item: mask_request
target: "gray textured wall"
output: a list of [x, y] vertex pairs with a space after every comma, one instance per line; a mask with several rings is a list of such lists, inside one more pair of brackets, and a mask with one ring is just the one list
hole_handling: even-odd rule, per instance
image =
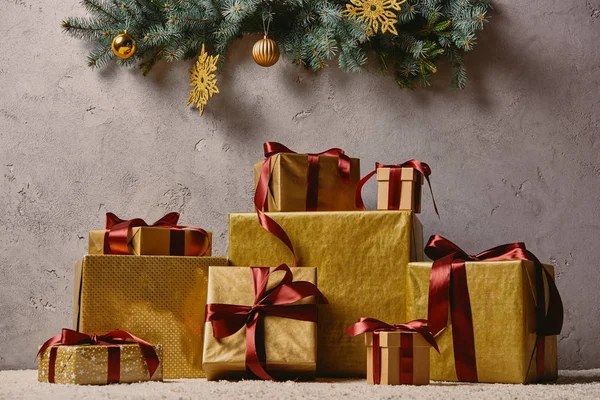
[[[227, 211], [251, 211], [252, 164], [261, 158], [262, 141], [277, 140], [297, 150], [316, 151], [337, 145], [362, 158], [364, 173], [377, 161], [396, 162], [414, 157], [431, 163], [434, 173], [432, 179], [442, 219], [436, 219], [427, 192], [422, 217], [427, 235], [436, 232], [452, 238], [472, 253], [504, 242], [524, 240], [539, 257], [555, 265], [566, 308], [565, 325], [560, 340], [560, 367], [565, 368], [600, 367], [600, 292], [598, 272], [600, 221], [600, 109], [599, 104], [600, 54], [598, 50], [600, 7], [599, 0], [500, 1], [474, 52], [467, 57], [470, 79], [468, 90], [454, 93], [446, 89], [447, 75], [440, 75], [430, 90], [400, 91], [389, 76], [373, 74], [346, 75], [333, 68], [314, 75], [283, 62], [268, 70], [256, 66], [249, 55], [254, 37], [237, 43], [218, 82], [222, 93], [213, 98], [203, 118], [186, 107], [189, 63], [163, 66], [146, 79], [136, 71], [112, 67], [99, 71], [87, 69], [85, 59], [89, 46], [60, 33], [60, 18], [82, 12], [76, 0], [5, 0], [0, 3], [0, 269], [0, 369], [33, 367], [36, 346], [71, 322], [72, 263], [86, 252], [86, 230], [102, 226], [104, 213], [109, 210], [125, 217], [141, 216], [153, 221], [167, 211], [181, 211], [183, 223], [195, 223], [214, 231], [216, 254], [226, 253]], [[376, 202], [372, 186], [367, 197], [371, 207]]]

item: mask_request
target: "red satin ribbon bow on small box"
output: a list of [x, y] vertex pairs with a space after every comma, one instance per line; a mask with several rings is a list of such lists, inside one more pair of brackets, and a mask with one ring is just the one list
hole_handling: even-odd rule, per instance
[[[381, 380], [381, 361], [380, 332], [419, 333], [439, 354], [439, 348], [433, 336], [428, 327], [428, 321], [423, 319], [414, 320], [403, 324], [388, 324], [382, 321], [372, 318], [360, 318], [359, 321], [347, 328], [346, 333], [351, 336], [356, 336], [365, 333], [373, 333], [373, 350], [372, 354], [373, 376], [373, 380], [374, 384], [380, 384]], [[405, 340], [401, 340], [400, 372], [399, 382], [402, 384], [413, 384], [413, 346], [412, 335], [407, 335]]]
[[104, 254], [112, 254], [125, 255], [130, 254], [129, 243], [132, 228], [139, 227], [161, 227], [168, 228], [172, 230], [192, 230], [201, 233], [205, 239], [203, 245], [191, 243], [190, 246], [194, 246], [194, 248], [187, 249], [187, 252], [203, 256], [207, 255], [210, 250], [210, 244], [208, 240], [208, 234], [204, 229], [193, 226], [183, 226], [177, 225], [180, 215], [178, 212], [170, 212], [149, 226], [142, 218], [136, 218], [128, 220], [121, 219], [114, 214], [109, 212], [106, 217], [104, 244]]
[[[258, 355], [264, 352], [264, 336], [257, 334], [257, 328], [260, 324], [260, 320], [266, 316], [275, 316], [311, 322], [317, 322], [317, 304], [293, 304], [302, 299], [313, 296], [317, 296], [317, 303], [326, 304], [327, 300], [314, 284], [306, 281], [293, 281], [293, 274], [287, 265], [283, 264], [271, 271], [267, 268], [250, 268], [252, 275], [255, 297], [253, 306], [226, 304], [207, 304], [206, 309], [205, 320], [212, 323], [213, 336], [218, 339], [224, 338], [232, 335], [246, 326], [246, 347], [245, 356], [246, 368], [258, 377], [264, 380], [274, 380], [265, 370], [264, 354]], [[267, 285], [270, 275], [281, 270], [285, 273], [283, 278], [273, 289], [267, 290]]]
[[65, 328], [60, 335], [56, 335], [45, 342], [40, 348], [37, 354], [38, 358], [50, 347], [48, 375], [48, 382], [55, 383], [55, 367], [58, 347], [62, 346], [83, 345], [103, 345], [108, 347], [108, 356], [107, 383], [118, 383], [120, 380], [120, 346], [126, 344], [137, 344], [141, 350], [144, 361], [147, 366], [150, 378], [153, 376], [160, 363], [157, 353], [151, 344], [123, 330], [115, 330], [103, 335], [89, 335]]
[[412, 168], [419, 172], [427, 181], [430, 191], [435, 211], [439, 218], [439, 214], [433, 194], [430, 180], [431, 170], [428, 164], [414, 159], [412, 159], [399, 164], [387, 165], [376, 162], [376, 168], [360, 180], [356, 190], [355, 203], [356, 207], [360, 210], [365, 210], [366, 208], [362, 198], [362, 188], [371, 177], [376, 174], [378, 169], [383, 168], [390, 168], [390, 173], [388, 199], [388, 209], [398, 209], [400, 203], [401, 189], [401, 178], [402, 168]]
[[[434, 261], [430, 275], [428, 317], [432, 332], [435, 336], [448, 325], [449, 313], [452, 323], [452, 333], [457, 377], [459, 381], [478, 382], [472, 316], [465, 262], [474, 261], [528, 260], [534, 262], [536, 277], [536, 321], [537, 377], [544, 376], [544, 360], [545, 336], [559, 335], [563, 321], [563, 306], [559, 292], [551, 275], [534, 254], [527, 250], [524, 243], [519, 242], [501, 245], [487, 250], [475, 255], [469, 255], [449, 240], [439, 235], [432, 235], [425, 248], [425, 254]], [[548, 297], [548, 308], [546, 312], [546, 297], [544, 281], [547, 281]]]

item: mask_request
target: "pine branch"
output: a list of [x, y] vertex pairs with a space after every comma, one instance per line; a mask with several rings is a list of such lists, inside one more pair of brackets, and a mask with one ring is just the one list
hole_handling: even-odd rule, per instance
[[109, 10], [109, 4], [101, 1], [93, 0], [82, 0], [81, 2], [83, 6], [87, 9], [90, 14], [100, 19], [106, 19], [116, 22], [120, 20]]

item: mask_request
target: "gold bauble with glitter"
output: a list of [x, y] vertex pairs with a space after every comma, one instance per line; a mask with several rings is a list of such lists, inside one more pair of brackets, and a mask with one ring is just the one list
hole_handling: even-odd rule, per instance
[[275, 41], [264, 36], [264, 38], [260, 40], [255, 43], [252, 50], [252, 54], [253, 58], [258, 65], [265, 67], [269, 67], [273, 65], [278, 61], [280, 54], [279, 47]]
[[122, 59], [127, 59], [134, 55], [136, 51], [136, 42], [134, 38], [125, 31], [124, 32], [114, 37], [112, 44], [112, 50], [114, 54], [118, 57]]

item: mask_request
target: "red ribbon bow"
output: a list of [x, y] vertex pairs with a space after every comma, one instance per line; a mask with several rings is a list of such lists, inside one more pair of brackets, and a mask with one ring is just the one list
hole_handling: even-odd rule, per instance
[[[264, 142], [264, 154], [266, 158], [262, 164], [260, 177], [255, 191], [254, 202], [260, 225], [266, 230], [283, 242], [290, 250], [293, 256], [293, 266], [296, 266], [297, 262], [295, 252], [291, 240], [280, 225], [264, 213], [268, 211], [268, 193], [270, 174], [271, 156], [281, 153], [289, 153], [298, 154], [281, 144], [276, 142]], [[308, 179], [306, 201], [306, 211], [316, 211], [318, 202], [318, 183], [319, 161], [319, 156], [333, 156], [338, 157], [338, 172], [344, 181], [348, 183], [350, 176], [350, 159], [341, 148], [332, 148], [320, 153], [312, 153], [308, 154]]]
[[40, 357], [50, 346], [48, 382], [55, 383], [55, 366], [57, 354], [57, 348], [61, 346], [80, 345], [104, 345], [108, 346], [108, 360], [107, 383], [118, 383], [120, 380], [120, 345], [129, 344], [137, 344], [141, 350], [144, 361], [148, 368], [150, 378], [153, 376], [160, 363], [157, 353], [151, 344], [123, 330], [115, 330], [103, 335], [89, 335], [69, 329], [64, 328], [61, 334], [53, 337], [46, 341], [40, 348], [36, 356]]
[[[282, 264], [269, 273], [269, 268], [250, 268], [252, 275], [255, 297], [254, 304], [250, 306], [212, 303], [206, 306], [205, 321], [212, 323], [213, 336], [218, 339], [232, 335], [246, 326], [246, 347], [245, 356], [247, 369], [263, 380], [274, 380], [265, 370], [264, 334], [262, 330], [262, 319], [266, 316], [275, 316], [311, 322], [317, 322], [317, 304], [293, 304], [300, 300], [312, 296], [317, 296], [317, 301], [322, 304], [326, 304], [327, 300], [313, 283], [305, 281], [293, 281], [293, 274], [287, 265]], [[283, 279], [273, 288], [267, 291], [267, 285], [270, 275], [279, 271], [285, 271]]]
[[189, 254], [199, 254], [204, 257], [210, 249], [208, 238], [208, 234], [204, 229], [193, 226], [177, 226], [180, 214], [176, 212], [172, 212], [167, 214], [149, 226], [143, 219], [139, 218], [128, 220], [122, 220], [114, 214], [109, 212], [106, 216], [104, 247], [104, 254], [130, 254], [129, 247], [129, 239], [132, 227], [166, 227], [172, 230], [183, 230], [188, 229], [196, 231], [202, 234], [205, 239], [205, 244], [204, 248], [195, 248], [189, 249]]
[[384, 165], [376, 162], [376, 169], [362, 178], [357, 186], [357, 189], [355, 199], [355, 204], [358, 209], [362, 210], [366, 210], [362, 197], [362, 189], [366, 182], [376, 173], [379, 168], [390, 168], [390, 173], [388, 201], [388, 209], [398, 209], [399, 207], [401, 187], [401, 168], [413, 168], [426, 178], [429, 187], [435, 211], [439, 218], [439, 214], [433, 194], [429, 177], [431, 174], [431, 169], [428, 164], [412, 159], [400, 164], [390, 165]]
[[[534, 262], [536, 277], [536, 320], [537, 376], [542, 378], [544, 371], [544, 336], [559, 335], [563, 322], [563, 307], [561, 298], [555, 283], [550, 274], [534, 254], [527, 250], [524, 243], [519, 242], [502, 245], [487, 250], [475, 255], [469, 255], [452, 242], [438, 235], [432, 235], [425, 248], [425, 254], [434, 261], [430, 276], [428, 316], [434, 336], [447, 326], [449, 310], [451, 315], [453, 343], [457, 376], [460, 381], [478, 382], [475, 353], [473, 324], [466, 272], [465, 261], [528, 260]], [[546, 310], [544, 275], [548, 286], [548, 310]]]
[[[379, 335], [380, 332], [414, 332], [419, 333], [439, 354], [439, 348], [433, 336], [428, 327], [428, 321], [424, 319], [417, 319], [404, 324], [395, 324], [391, 325], [379, 320], [371, 318], [360, 318], [359, 321], [347, 328], [346, 333], [351, 336], [356, 336], [368, 332], [373, 332], [373, 379], [375, 384], [379, 384], [381, 377], [381, 359]], [[400, 372], [401, 372], [400, 383], [412, 384], [413, 380], [413, 366], [412, 340], [407, 345], [400, 360], [401, 364]]]

